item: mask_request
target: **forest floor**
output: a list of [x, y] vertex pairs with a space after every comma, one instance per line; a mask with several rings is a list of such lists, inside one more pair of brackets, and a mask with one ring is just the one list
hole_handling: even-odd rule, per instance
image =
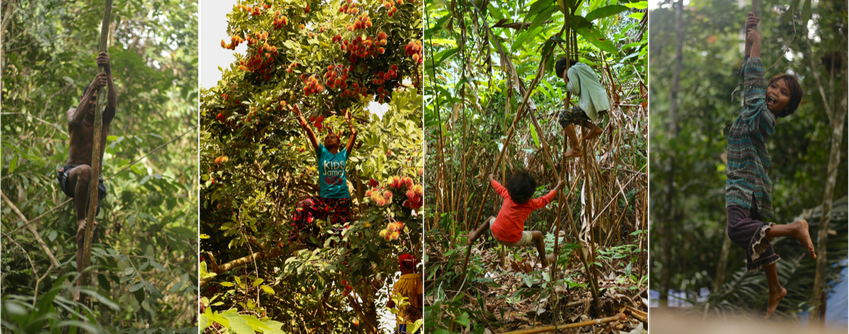
[[[501, 247], [483, 248], [478, 244], [472, 249], [468, 275], [462, 292], [470, 302], [469, 306], [479, 314], [486, 314], [485, 319], [477, 319], [479, 324], [487, 325], [484, 333], [503, 333], [520, 330], [525, 330], [557, 324], [574, 323], [615, 316], [621, 313], [625, 314], [625, 320], [562, 331], [558, 333], [645, 333], [648, 305], [646, 281], [637, 279], [645, 275], [645, 265], [641, 265], [639, 269], [631, 266], [633, 258], [614, 252], [612, 256], [596, 256], [599, 291], [602, 309], [596, 314], [591, 313], [592, 295], [583, 265], [572, 250], [563, 250], [557, 269], [560, 279], [554, 284], [548, 284], [550, 269], [542, 269], [534, 248], [517, 250], [508, 248], [502, 260]], [[462, 259], [465, 254], [465, 247], [450, 252], [430, 252], [430, 263], [441, 266], [454, 262], [452, 267], [458, 278], [462, 273]], [[452, 296], [458, 294], [459, 282], [454, 282], [451, 288], [445, 288], [445, 295]], [[428, 294], [428, 304], [434, 304], [434, 294]], [[452, 254], [459, 255], [459, 260], [452, 261], [448, 259]], [[486, 245], [493, 244], [491, 239]]]

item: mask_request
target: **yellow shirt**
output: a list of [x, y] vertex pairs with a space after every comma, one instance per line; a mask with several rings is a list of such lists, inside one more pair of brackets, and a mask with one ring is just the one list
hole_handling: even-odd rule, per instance
[[403, 324], [414, 323], [416, 320], [421, 318], [421, 310], [415, 306], [421, 304], [417, 297], [418, 294], [423, 294], [423, 282], [420, 274], [407, 274], [402, 276], [393, 286], [393, 291], [392, 296], [397, 296], [399, 295], [407, 298], [405, 302], [410, 303], [404, 307], [399, 307], [399, 312], [396, 316], [396, 320], [397, 324]]

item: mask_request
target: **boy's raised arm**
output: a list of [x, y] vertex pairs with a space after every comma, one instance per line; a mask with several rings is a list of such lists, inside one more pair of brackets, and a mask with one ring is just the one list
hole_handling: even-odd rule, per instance
[[301, 114], [299, 107], [295, 104], [290, 104], [290, 108], [294, 111], [298, 118], [300, 126], [305, 130], [310, 141], [313, 146], [313, 152], [317, 152], [319, 147], [317, 138], [311, 128], [307, 125], [306, 121]]

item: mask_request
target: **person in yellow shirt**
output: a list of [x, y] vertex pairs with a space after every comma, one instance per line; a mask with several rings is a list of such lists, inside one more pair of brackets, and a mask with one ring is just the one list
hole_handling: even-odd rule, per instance
[[393, 286], [391, 298], [387, 305], [388, 308], [396, 308], [396, 302], [392, 298], [406, 297], [399, 307], [396, 316], [396, 323], [395, 334], [417, 334], [421, 333], [423, 302], [423, 284], [421, 275], [416, 272], [416, 268], [419, 261], [410, 254], [406, 253], [399, 256], [399, 265], [402, 276]]

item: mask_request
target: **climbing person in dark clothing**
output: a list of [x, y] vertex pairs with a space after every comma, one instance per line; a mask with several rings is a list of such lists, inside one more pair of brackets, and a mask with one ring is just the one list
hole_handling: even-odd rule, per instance
[[757, 271], [763, 268], [767, 277], [769, 293], [767, 312], [765, 318], [769, 318], [787, 292], [778, 281], [776, 262], [780, 259], [770, 244], [774, 237], [794, 237], [807, 249], [811, 257], [816, 258], [806, 220], [800, 220], [791, 224], [778, 224], [763, 221], [774, 216], [771, 199], [772, 183], [768, 175], [768, 169], [771, 162], [765, 143], [774, 131], [777, 119], [791, 115], [797, 109], [802, 97], [802, 89], [794, 76], [787, 74], [776, 75], [767, 82], [764, 78], [764, 68], [760, 57], [761, 35], [754, 29], [760, 20], [750, 12], [746, 21], [747, 30], [744, 60], [741, 65], [739, 73], [744, 79], [744, 103], [741, 113], [731, 127], [727, 140], [727, 176], [726, 185], [727, 233], [730, 239], [746, 251], [747, 271]]

